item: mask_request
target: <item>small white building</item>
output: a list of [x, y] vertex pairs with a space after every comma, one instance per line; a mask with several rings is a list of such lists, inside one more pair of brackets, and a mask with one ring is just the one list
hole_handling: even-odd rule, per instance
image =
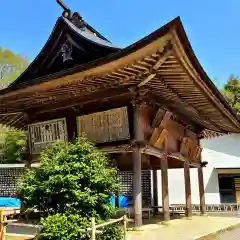
[[[202, 161], [208, 162], [207, 166], [203, 169], [205, 192], [205, 198], [206, 204], [235, 203], [240, 203], [240, 135], [234, 134], [230, 135], [226, 135], [210, 139], [205, 139], [200, 142], [203, 148], [202, 157]], [[169, 193], [169, 198], [170, 204], [185, 204], [184, 169], [168, 169]], [[199, 197], [198, 178], [197, 169], [191, 169], [190, 172], [191, 182], [192, 204], [199, 204]], [[158, 202], [161, 203], [162, 196], [161, 185], [161, 171], [158, 171]]]

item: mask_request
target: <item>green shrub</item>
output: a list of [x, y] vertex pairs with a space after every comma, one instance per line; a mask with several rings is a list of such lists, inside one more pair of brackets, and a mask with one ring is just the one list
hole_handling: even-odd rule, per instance
[[123, 238], [123, 230], [120, 225], [121, 224], [117, 223], [115, 224], [106, 226], [103, 230], [103, 233], [98, 236], [97, 239], [98, 240], [122, 240]]
[[90, 222], [85, 218], [82, 218], [78, 215], [68, 215], [68, 216], [64, 214], [55, 214], [57, 215], [50, 216], [44, 219], [42, 219], [41, 224], [43, 227], [43, 229], [40, 234], [39, 237], [40, 240], [60, 240], [58, 239], [67, 240], [78, 240], [76, 239], [86, 240], [90, 239], [90, 233], [85, 230], [90, 226]]
[[[106, 221], [115, 213], [115, 209], [108, 201], [110, 196], [116, 194], [119, 188], [119, 184], [117, 170], [110, 162], [106, 154], [101, 151], [85, 138], [80, 138], [75, 144], [59, 142], [43, 152], [40, 157], [41, 163], [39, 168], [29, 170], [24, 176], [21, 183], [20, 196], [23, 203], [26, 208], [35, 208], [39, 210], [43, 213], [42, 223], [44, 228], [41, 234], [41, 239], [64, 239], [68, 240], [73, 239], [88, 239], [88, 234], [80, 231], [80, 229], [90, 226], [88, 219], [95, 216], [96, 222]], [[113, 239], [119, 239], [120, 233], [118, 226], [111, 226], [104, 229], [104, 234], [97, 236], [104, 240]]]
[[[42, 219], [41, 224], [43, 228], [39, 236], [39, 240], [75, 240], [79, 239], [83, 240], [87, 240], [91, 239], [91, 231], [86, 231], [91, 225], [90, 220], [86, 218], [82, 218], [78, 215], [55, 214], [57, 215], [50, 216], [44, 219]], [[117, 223], [113, 225], [109, 225], [104, 228], [102, 233], [96, 233], [96, 240], [119, 240], [123, 239], [123, 232], [121, 228]]]

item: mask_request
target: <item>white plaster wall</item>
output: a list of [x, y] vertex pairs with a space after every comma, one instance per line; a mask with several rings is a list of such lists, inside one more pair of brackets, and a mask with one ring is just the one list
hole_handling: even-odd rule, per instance
[[[202, 147], [204, 148], [202, 154], [202, 160], [208, 162], [207, 167], [203, 169], [205, 193], [206, 204], [216, 204], [220, 203], [220, 197], [218, 183], [218, 176], [215, 168], [240, 168], [240, 134], [233, 134], [219, 137], [208, 140], [202, 140], [201, 143]], [[170, 204], [185, 204], [184, 176], [183, 169], [170, 169], [169, 172], [169, 192]], [[191, 181], [192, 201], [193, 204], [199, 204], [199, 199], [198, 180], [197, 169], [191, 169], [190, 172]], [[159, 205], [162, 205], [161, 182], [161, 171], [158, 171], [158, 199]]]

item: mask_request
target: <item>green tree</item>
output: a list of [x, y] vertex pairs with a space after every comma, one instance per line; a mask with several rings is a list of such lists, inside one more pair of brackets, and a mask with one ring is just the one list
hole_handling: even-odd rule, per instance
[[5, 48], [0, 47], [0, 89], [3, 88], [4, 88], [11, 83], [26, 69], [29, 64], [26, 58], [22, 57], [19, 55], [15, 54], [11, 51]]
[[[42, 223], [44, 227], [40, 239], [71, 239], [75, 240], [77, 235], [81, 239], [89, 239], [85, 233], [85, 238], [79, 229], [89, 226], [89, 219], [94, 216], [97, 222], [105, 221], [111, 217], [115, 212], [115, 208], [109, 203], [109, 197], [117, 193], [119, 188], [117, 169], [111, 165], [106, 154], [101, 151], [85, 138], [80, 138], [75, 144], [69, 143], [58, 142], [41, 154], [40, 161], [40, 167], [35, 169], [31, 169], [23, 178], [21, 185], [20, 196], [25, 207], [38, 209], [42, 214], [43, 218]], [[67, 227], [73, 220], [79, 223], [79, 227], [74, 229]], [[103, 239], [116, 239], [112, 235], [111, 238], [100, 238]], [[120, 231], [109, 231], [111, 234], [115, 233]], [[65, 222], [63, 227], [59, 222]], [[69, 232], [73, 233], [69, 237]]]
[[239, 115], [240, 113], [240, 80], [237, 76], [233, 75], [230, 75], [230, 76], [222, 91], [222, 93], [225, 97], [230, 105], [230, 106], [236, 110]]
[[[15, 54], [11, 51], [5, 48], [0, 47], [0, 89], [6, 88], [12, 82], [26, 69], [28, 65], [28, 61], [24, 58], [19, 55]], [[11, 129], [11, 128], [0, 125], [0, 137], [1, 153], [3, 153], [7, 162], [12, 162], [21, 161], [21, 153], [25, 150], [26, 138], [25, 134], [21, 131], [16, 129]]]
[[7, 162], [10, 163], [20, 162], [24, 159], [22, 159], [22, 155], [26, 149], [26, 139], [27, 141], [26, 133], [23, 131], [13, 128], [7, 128], [6, 133], [5, 131], [4, 148], [4, 154]]

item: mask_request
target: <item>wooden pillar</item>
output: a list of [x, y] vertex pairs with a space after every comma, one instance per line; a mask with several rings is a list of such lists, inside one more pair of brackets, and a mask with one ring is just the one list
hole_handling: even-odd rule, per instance
[[190, 173], [190, 169], [189, 160], [185, 159], [184, 166], [184, 172], [185, 186], [185, 190], [186, 206], [186, 216], [188, 217], [192, 217], [192, 209], [191, 194], [191, 190]]
[[[142, 225], [142, 186], [141, 181], [142, 159], [142, 154], [137, 151], [133, 153], [133, 195], [134, 213], [134, 217], [135, 227], [138, 227]], [[145, 134], [146, 130], [150, 123], [149, 122], [149, 108], [146, 102], [135, 100], [133, 103], [134, 110], [133, 119], [133, 128], [134, 140], [139, 141], [145, 140]]]
[[199, 189], [200, 205], [200, 211], [201, 215], [206, 215], [206, 211], [205, 198], [204, 187], [203, 172], [203, 168], [204, 167], [200, 166], [198, 168], [198, 173]]
[[168, 182], [168, 157], [167, 142], [167, 138], [165, 137], [164, 145], [165, 153], [163, 158], [161, 162], [161, 171], [162, 189], [162, 205], [164, 217], [164, 221], [169, 221], [170, 219], [169, 203], [169, 199]]
[[76, 133], [75, 135], [76, 125], [76, 117], [74, 116], [70, 116], [72, 117], [67, 117], [66, 120], [67, 125], [68, 139], [69, 142], [74, 142], [76, 135], [75, 137]]
[[138, 227], [142, 225], [142, 194], [141, 175], [141, 153], [139, 152], [134, 152], [133, 155], [134, 167], [133, 172], [133, 197], [134, 213], [134, 217], [135, 227]]
[[157, 209], [158, 203], [158, 183], [157, 174], [157, 170], [153, 170], [153, 206], [157, 208], [154, 208], [154, 212], [156, 213], [158, 208]]

